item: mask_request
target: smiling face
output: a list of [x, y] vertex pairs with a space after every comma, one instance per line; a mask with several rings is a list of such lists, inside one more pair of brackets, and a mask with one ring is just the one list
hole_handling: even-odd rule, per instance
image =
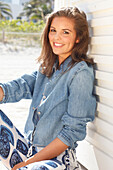
[[76, 30], [75, 32], [73, 20], [65, 17], [55, 17], [52, 21], [49, 32], [49, 41], [52, 48], [54, 54], [58, 55], [59, 59], [59, 64], [60, 64], [72, 53], [73, 47], [74, 47], [77, 42], [78, 44], [78, 40], [76, 40]]

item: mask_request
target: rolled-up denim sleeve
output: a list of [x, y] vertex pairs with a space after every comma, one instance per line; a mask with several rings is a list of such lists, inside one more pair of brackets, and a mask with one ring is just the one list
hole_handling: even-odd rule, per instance
[[58, 138], [67, 145], [71, 147], [71, 148], [75, 148], [77, 145], [76, 141], [80, 141], [84, 139], [86, 135], [86, 128], [87, 122], [92, 121], [93, 121], [95, 116], [96, 100], [94, 96], [93, 95], [93, 84], [94, 78], [92, 74], [86, 70], [82, 70], [82, 71], [77, 73], [73, 78], [69, 86], [69, 91], [68, 106], [67, 110], [64, 114], [62, 118], [63, 128], [60, 133], [59, 132]]
[[8, 103], [17, 102], [21, 100], [22, 99], [31, 99], [33, 94], [34, 87], [37, 75], [37, 71], [34, 72], [30, 75], [26, 74], [19, 78], [15, 80], [5, 83], [2, 84], [1, 82], [0, 85], [2, 87], [4, 94], [3, 100], [0, 103]]

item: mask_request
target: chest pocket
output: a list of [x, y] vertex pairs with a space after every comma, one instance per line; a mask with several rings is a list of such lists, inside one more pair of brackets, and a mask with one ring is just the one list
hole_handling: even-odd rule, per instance
[[56, 107], [57, 106], [61, 103], [68, 100], [68, 90], [67, 83], [63, 83], [65, 82], [61, 79], [60, 81], [50, 81], [50, 82], [46, 84], [43, 95], [40, 105], [41, 108], [42, 106], [44, 110], [42, 111], [50, 110]]

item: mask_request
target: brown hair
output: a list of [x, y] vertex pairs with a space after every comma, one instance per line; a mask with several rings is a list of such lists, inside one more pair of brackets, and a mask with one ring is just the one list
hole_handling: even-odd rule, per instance
[[52, 75], [53, 66], [56, 60], [57, 57], [58, 56], [53, 53], [51, 46], [49, 42], [48, 33], [49, 35], [50, 28], [52, 21], [55, 17], [64, 17], [68, 18], [73, 19], [74, 26], [76, 33], [77, 37], [75, 38], [79, 40], [79, 43], [76, 43], [76, 45], [73, 49], [71, 56], [72, 60], [71, 64], [71, 68], [76, 62], [84, 61], [88, 64], [93, 64], [93, 60], [88, 58], [86, 54], [88, 50], [89, 36], [88, 25], [85, 13], [77, 8], [75, 7], [69, 7], [67, 8], [63, 8], [58, 11], [52, 13], [48, 15], [47, 21], [42, 36], [42, 49], [41, 54], [38, 59], [38, 61], [42, 63], [40, 67], [42, 73], [49, 77]]

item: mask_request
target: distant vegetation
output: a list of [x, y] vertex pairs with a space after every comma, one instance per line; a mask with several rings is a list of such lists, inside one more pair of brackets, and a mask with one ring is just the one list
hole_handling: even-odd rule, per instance
[[[39, 43], [40, 45], [40, 36], [45, 24], [45, 17], [48, 13], [52, 12], [52, 6], [53, 0], [30, 0], [30, 1], [24, 4], [24, 6], [23, 11], [19, 14], [18, 18], [21, 18], [16, 20], [12, 19], [12, 15], [10, 6], [8, 4], [1, 2], [0, 3], [0, 41], [4, 43], [9, 43], [18, 44], [23, 46], [23, 45], [27, 44], [27, 46], [34, 46], [38, 44]], [[6, 20], [7, 18], [8, 16], [10, 19], [11, 20]], [[25, 19], [20, 19], [23, 18]]]
[[45, 24], [43, 20], [40, 20], [35, 23], [33, 21], [29, 21], [29, 22], [22, 20], [18, 19], [16, 20], [0, 20], [0, 31], [2, 31], [4, 29], [5, 32], [25, 32], [29, 33], [32, 32], [39, 33], [37, 32], [42, 32], [43, 28]]
[[29, 2], [25, 3], [23, 10], [23, 12], [18, 16], [27, 16], [25, 17], [29, 20], [33, 20], [38, 21], [40, 19], [46, 20], [45, 19], [45, 17], [47, 14], [52, 12], [52, 6], [53, 0], [30, 0]]
[[[23, 11], [19, 14], [18, 18], [19, 16], [20, 18], [24, 16], [28, 22], [29, 19], [30, 20], [32, 20], [36, 22], [39, 20], [45, 20], [45, 17], [47, 14], [52, 12], [53, 0], [29, 0], [29, 2], [27, 2], [24, 4]], [[12, 13], [10, 5], [6, 3], [0, 1], [0, 20], [5, 19], [7, 19], [7, 17], [12, 18]]]
[[8, 43], [21, 46], [36, 46], [40, 44], [40, 39], [41, 33], [43, 29], [45, 24], [43, 20], [39, 20], [39, 21], [35, 23], [31, 21], [29, 21], [29, 22], [18, 19], [19, 20], [4, 20], [6, 21], [1, 20], [0, 23], [0, 41], [4, 43]]

